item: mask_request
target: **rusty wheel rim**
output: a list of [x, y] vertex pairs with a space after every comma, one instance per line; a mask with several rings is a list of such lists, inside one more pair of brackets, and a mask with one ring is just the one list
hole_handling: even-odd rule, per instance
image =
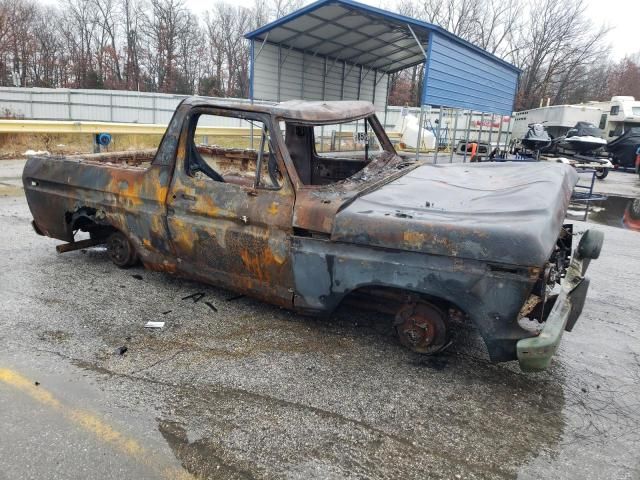
[[128, 240], [121, 234], [116, 233], [111, 235], [108, 242], [108, 251], [110, 257], [115, 264], [119, 266], [126, 265], [129, 263], [131, 255], [131, 247]]
[[436, 308], [426, 304], [413, 304], [402, 307], [396, 315], [395, 326], [400, 342], [406, 347], [418, 353], [425, 354], [431, 354], [440, 351], [446, 344], [446, 331], [443, 314]]

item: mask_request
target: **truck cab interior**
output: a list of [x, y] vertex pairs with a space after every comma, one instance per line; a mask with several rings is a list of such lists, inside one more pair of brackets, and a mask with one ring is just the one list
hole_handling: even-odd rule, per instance
[[380, 143], [369, 123], [367, 118], [355, 121], [336, 125], [318, 125], [300, 124], [289, 122], [285, 122], [285, 144], [300, 179], [304, 185], [328, 185], [349, 178], [367, 166], [381, 151]]
[[253, 130], [257, 148], [251, 148], [251, 141], [243, 137], [232, 137], [224, 139], [225, 145], [213, 145], [203, 144], [198, 142], [197, 128], [201, 118], [210, 115], [197, 115], [191, 120], [188, 133], [188, 156], [186, 164], [187, 174], [191, 176], [203, 175], [217, 182], [230, 183], [250, 188], [258, 186], [275, 190], [281, 186], [282, 176], [279, 171], [276, 158], [272, 150], [269, 133], [265, 124], [259, 121], [241, 120], [249, 123]]

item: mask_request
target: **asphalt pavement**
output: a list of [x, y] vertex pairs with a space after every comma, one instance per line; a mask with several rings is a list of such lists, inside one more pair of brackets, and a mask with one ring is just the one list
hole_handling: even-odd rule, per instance
[[[541, 479], [640, 479], [640, 232], [604, 225], [605, 243], [601, 257], [590, 265], [591, 286], [583, 314], [573, 332], [567, 333], [548, 372], [524, 375], [515, 362], [492, 365], [474, 329], [457, 331], [455, 345], [438, 357], [420, 357], [399, 346], [387, 317], [345, 308], [329, 319], [308, 318], [221, 289], [138, 268], [122, 271], [110, 263], [103, 247], [57, 255], [54, 240], [35, 235], [29, 224], [31, 217], [19, 184], [22, 161], [0, 162], [0, 448], [0, 479], [173, 478], [274, 478]], [[610, 193], [624, 183], [624, 196], [640, 195], [638, 175], [614, 172], [604, 181]], [[165, 321], [163, 330], [144, 329], [146, 321]], [[595, 226], [576, 221], [576, 232]], [[205, 294], [197, 303], [187, 296]]]

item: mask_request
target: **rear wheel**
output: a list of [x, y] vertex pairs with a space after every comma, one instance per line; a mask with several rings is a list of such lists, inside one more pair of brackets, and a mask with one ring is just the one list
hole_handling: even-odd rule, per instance
[[137, 255], [133, 246], [126, 236], [120, 232], [114, 232], [107, 238], [107, 249], [109, 256], [115, 265], [121, 268], [127, 268], [136, 264], [138, 260]]
[[397, 313], [394, 322], [395, 329], [401, 343], [406, 347], [420, 354], [433, 354], [438, 352], [447, 346], [448, 337], [446, 327], [444, 314], [437, 308], [429, 304], [421, 302], [404, 304]]

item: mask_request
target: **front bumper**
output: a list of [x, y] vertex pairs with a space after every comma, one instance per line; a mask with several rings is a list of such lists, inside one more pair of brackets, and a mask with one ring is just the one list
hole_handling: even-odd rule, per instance
[[[546, 321], [544, 326], [538, 336], [519, 340], [516, 346], [518, 359], [521, 370], [528, 372], [532, 372], [545, 370], [548, 366], [559, 345], [564, 330], [571, 331], [582, 311], [586, 297], [589, 284], [589, 279], [584, 276], [590, 260], [598, 257], [600, 248], [596, 249], [598, 254], [588, 253], [582, 245], [587, 235], [586, 233], [581, 240], [581, 245], [576, 249], [561, 285], [561, 290]], [[600, 237], [600, 247], [603, 242]]]

